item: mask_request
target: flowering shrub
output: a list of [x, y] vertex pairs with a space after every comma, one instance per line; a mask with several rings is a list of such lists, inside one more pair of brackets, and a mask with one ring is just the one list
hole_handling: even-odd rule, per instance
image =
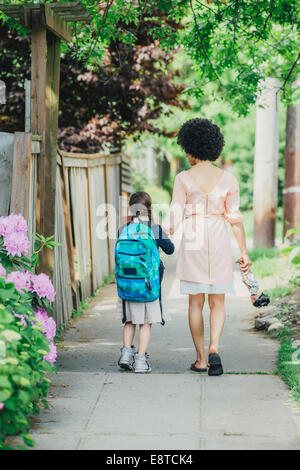
[[52, 310], [51, 304], [55, 298], [55, 291], [51, 281], [46, 274], [35, 274], [35, 268], [38, 264], [38, 255], [45, 245], [51, 248], [56, 244], [51, 237], [46, 239], [39, 235], [35, 236], [35, 250], [32, 256], [28, 257], [30, 244], [27, 235], [27, 225], [25, 219], [20, 215], [13, 214], [7, 217], [0, 217], [0, 449], [5, 447], [4, 440], [7, 436], [21, 433], [26, 444], [34, 445], [30, 435], [26, 434], [30, 425], [29, 416], [38, 413], [41, 405], [48, 406], [45, 399], [50, 382], [46, 375], [47, 371], [54, 371], [53, 365], [56, 360], [56, 347], [53, 341], [56, 331], [55, 320], [46, 313]]

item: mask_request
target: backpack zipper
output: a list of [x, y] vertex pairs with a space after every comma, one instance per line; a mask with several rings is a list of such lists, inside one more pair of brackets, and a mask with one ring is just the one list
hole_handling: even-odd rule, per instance
[[137, 277], [121, 276], [120, 275], [117, 277], [125, 279], [136, 279], [141, 280], [142, 278], [145, 282], [147, 288], [150, 292], [152, 290], [152, 286], [150, 281], [147, 278], [143, 277]]
[[122, 254], [132, 256], [140, 256], [146, 254], [146, 252], [136, 253], [137, 254], [133, 253], [122, 252], [120, 251], [116, 254]]

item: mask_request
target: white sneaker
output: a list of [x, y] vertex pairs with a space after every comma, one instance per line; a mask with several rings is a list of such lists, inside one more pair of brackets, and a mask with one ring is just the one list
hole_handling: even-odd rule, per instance
[[133, 370], [133, 365], [135, 352], [135, 348], [133, 345], [130, 347], [123, 347], [120, 349], [121, 353], [121, 355], [119, 359], [118, 364], [121, 369], [129, 370]]
[[134, 372], [137, 373], [148, 373], [152, 370], [147, 360], [149, 357], [150, 356], [146, 353], [145, 355], [141, 355], [137, 353], [135, 353], [134, 360]]

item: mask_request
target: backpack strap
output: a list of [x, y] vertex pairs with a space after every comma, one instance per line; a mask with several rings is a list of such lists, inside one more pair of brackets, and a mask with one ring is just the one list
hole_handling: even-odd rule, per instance
[[165, 325], [165, 321], [163, 317], [162, 301], [161, 300], [161, 284], [160, 286], [159, 302], [160, 306], [161, 314], [161, 325], [163, 326]]
[[160, 286], [159, 301], [161, 313], [161, 325], [163, 326], [165, 325], [165, 321], [163, 317], [163, 312], [161, 296], [161, 287], [164, 271], [164, 267], [161, 272], [161, 270], [159, 270]]
[[124, 299], [122, 299], [122, 306], [123, 314], [122, 323], [125, 324], [127, 319], [126, 314], [126, 304]]

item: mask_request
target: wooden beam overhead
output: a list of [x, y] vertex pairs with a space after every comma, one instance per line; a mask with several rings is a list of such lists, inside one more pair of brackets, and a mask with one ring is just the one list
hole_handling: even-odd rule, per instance
[[[71, 22], [82, 21], [87, 21], [91, 19], [92, 15], [87, 11], [83, 5], [76, 1], [76, 2], [49, 3], [45, 4], [33, 3], [24, 4], [4, 5], [0, 4], [0, 11], [16, 20], [28, 29], [32, 29], [31, 22], [31, 14], [33, 10], [39, 10], [45, 7], [51, 11], [53, 18], [55, 14], [63, 21]], [[51, 24], [53, 24], [53, 20], [49, 20]], [[48, 28], [52, 31], [51, 27]], [[58, 36], [64, 38], [58, 34]]]
[[66, 23], [49, 5], [44, 4], [39, 6], [41, 6], [41, 10], [44, 11], [45, 23], [47, 27], [50, 31], [61, 39], [65, 40], [66, 42], [70, 42], [72, 38], [72, 31], [71, 26]]

